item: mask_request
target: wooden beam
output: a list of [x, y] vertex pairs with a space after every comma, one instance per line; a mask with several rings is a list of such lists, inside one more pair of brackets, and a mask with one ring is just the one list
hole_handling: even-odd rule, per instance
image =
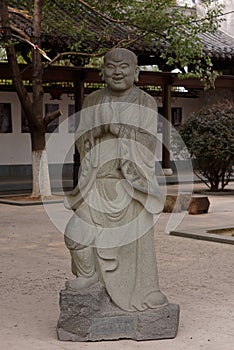
[[[173, 86], [182, 86], [186, 88], [204, 89], [204, 86], [199, 79], [195, 78], [183, 79], [179, 79], [178, 77], [174, 77]], [[215, 81], [215, 88], [227, 88], [234, 89], [234, 75], [225, 75], [218, 77]]]
[[[73, 67], [51, 66], [46, 69], [43, 75], [43, 82], [72, 82], [80, 80], [81, 74], [84, 82], [97, 83], [101, 83], [102, 81], [99, 70], [97, 69], [78, 67]], [[161, 72], [141, 71], [140, 76], [139, 85], [144, 86], [148, 85], [155, 86], [163, 86], [169, 83], [173, 86], [182, 86], [188, 89], [204, 89], [203, 85], [200, 80], [195, 78], [185, 79], [179, 79], [177, 74], [173, 74], [169, 72]], [[217, 78], [215, 82], [215, 88], [223, 88], [234, 89], [234, 75], [225, 75]], [[30, 65], [20, 65], [20, 71], [21, 71], [23, 80], [27, 80], [31, 81], [32, 71]], [[9, 67], [7, 63], [0, 63], [0, 79], [11, 79], [10, 74]]]

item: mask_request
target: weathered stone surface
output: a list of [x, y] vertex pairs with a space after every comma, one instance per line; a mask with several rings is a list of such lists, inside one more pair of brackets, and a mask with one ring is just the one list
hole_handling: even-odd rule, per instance
[[99, 283], [83, 291], [75, 292], [64, 290], [60, 291], [60, 317], [57, 326], [57, 334], [59, 340], [68, 341], [87, 341], [110, 340], [127, 339], [142, 340], [174, 338], [177, 333], [179, 321], [179, 306], [175, 304], [169, 304], [155, 309], [151, 309], [141, 312], [137, 311], [131, 312], [124, 311], [114, 305], [107, 294], [104, 287]]
[[202, 214], [207, 213], [209, 208], [210, 204], [208, 197], [204, 196], [193, 196], [191, 199], [189, 207], [189, 214]]
[[[125, 310], [144, 309], [144, 305], [160, 305], [167, 299], [159, 291], [158, 274], [155, 256], [153, 223], [155, 214], [161, 212], [162, 208], [163, 194], [155, 177], [155, 165], [152, 156], [156, 151], [157, 121], [157, 106], [155, 100], [148, 94], [133, 84], [138, 81], [139, 70], [136, 54], [124, 48], [115, 48], [105, 54], [103, 69], [103, 77], [106, 83], [106, 87], [98, 90], [86, 97], [80, 115], [79, 125], [76, 131], [76, 144], [83, 164], [77, 185], [70, 194], [65, 197], [65, 208], [74, 210], [64, 230], [65, 243], [70, 252], [71, 257], [72, 273], [78, 278], [66, 281], [66, 287], [71, 290], [78, 290], [90, 286], [97, 281], [102, 281], [106, 287], [111, 298], [119, 308]], [[117, 68], [122, 76], [121, 81], [115, 81], [115, 72]], [[123, 72], [128, 65], [128, 71]]]

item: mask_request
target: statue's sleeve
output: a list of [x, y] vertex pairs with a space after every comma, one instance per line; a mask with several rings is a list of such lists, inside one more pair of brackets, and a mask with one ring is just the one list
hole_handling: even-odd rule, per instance
[[79, 153], [80, 157], [79, 181], [75, 188], [65, 197], [64, 204], [67, 209], [76, 210], [83, 201], [83, 195], [88, 191], [91, 180], [90, 173], [90, 151], [94, 144], [94, 135], [92, 127], [90, 123], [91, 119], [88, 108], [92, 106], [92, 99], [88, 96], [85, 100], [80, 113], [80, 122], [77, 130], [75, 136], [75, 145]]
[[156, 113], [149, 111], [149, 115], [148, 118], [144, 118], [146, 114], [142, 114], [142, 122], [139, 127], [128, 125], [123, 125], [120, 133], [121, 139], [121, 158], [120, 162], [123, 175], [127, 182], [134, 190], [134, 198], [141, 202], [150, 213], [158, 213], [163, 209], [164, 197], [159, 187], [155, 173], [156, 149], [156, 132], [150, 132], [150, 125], [156, 129], [157, 121], [153, 119], [157, 117]]

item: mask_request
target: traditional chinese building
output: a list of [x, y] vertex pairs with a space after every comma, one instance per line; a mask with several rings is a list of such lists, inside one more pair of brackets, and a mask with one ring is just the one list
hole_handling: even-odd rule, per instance
[[[189, 115], [203, 106], [210, 104], [218, 99], [228, 98], [233, 99], [234, 83], [234, 40], [230, 32], [232, 28], [228, 23], [214, 34], [205, 34], [201, 35], [204, 50], [211, 56], [214, 68], [224, 74], [215, 81], [215, 90], [204, 92], [204, 88], [198, 79], [192, 79], [180, 80], [175, 73], [167, 72], [168, 68], [160, 56], [160, 49], [153, 45], [134, 45], [130, 48], [137, 54], [140, 66], [157, 65], [162, 70], [161, 72], [147, 71], [141, 71], [139, 85], [155, 97], [161, 114], [176, 127], [185, 121]], [[52, 66], [45, 71], [44, 78], [44, 108], [45, 114], [59, 107], [63, 115], [48, 127], [47, 134], [48, 143], [47, 147], [52, 178], [52, 184], [56, 187], [56, 178], [61, 169], [61, 160], [64, 164], [62, 170], [68, 180], [69, 187], [73, 177], [73, 165], [74, 155], [73, 136], [76, 125], [76, 117], [74, 113], [80, 109], [85, 95], [91, 91], [100, 87], [102, 83], [98, 70], [82, 67], [83, 61], [76, 58], [75, 67]], [[31, 151], [29, 130], [17, 95], [13, 87], [7, 63], [0, 63], [0, 146], [1, 150], [0, 165], [0, 177], [3, 181], [18, 178], [19, 189], [28, 189], [29, 182], [24, 180], [31, 177]], [[18, 36], [20, 31], [30, 38], [31, 22], [20, 13], [11, 13], [13, 24]], [[171, 168], [170, 154], [159, 148], [157, 156], [162, 163], [163, 168]], [[30, 91], [31, 68], [29, 63], [20, 67], [24, 81]], [[163, 133], [163, 127], [159, 122], [158, 131], [158, 136], [169, 149], [170, 140], [167, 133]], [[127, 34], [116, 25], [113, 37], [121, 37]], [[63, 39], [60, 37], [53, 41], [54, 45], [64, 45]], [[92, 13], [90, 19], [90, 31], [95, 26]], [[104, 20], [99, 23], [99, 29], [108, 24]], [[51, 46], [51, 40], [45, 35], [44, 40]], [[22, 53], [26, 46], [22, 45]]]

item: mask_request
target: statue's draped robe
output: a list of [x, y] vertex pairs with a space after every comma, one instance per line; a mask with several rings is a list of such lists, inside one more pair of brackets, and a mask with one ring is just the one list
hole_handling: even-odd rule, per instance
[[[73, 191], [66, 199], [66, 207], [74, 210], [74, 214], [66, 228], [65, 235], [78, 249], [85, 246], [92, 247], [94, 266], [100, 280], [104, 285], [112, 300], [123, 310], [141, 310], [158, 307], [156, 297], [159, 290], [153, 233], [153, 216], [161, 212], [164, 200], [155, 177], [155, 155], [157, 124], [157, 107], [153, 98], [135, 86], [131, 93], [119, 100], [109, 94], [107, 89], [99, 90], [91, 94], [86, 98], [81, 114], [76, 143], [81, 159], [81, 170], [77, 187]], [[87, 271], [80, 271], [81, 275], [85, 276]]]

